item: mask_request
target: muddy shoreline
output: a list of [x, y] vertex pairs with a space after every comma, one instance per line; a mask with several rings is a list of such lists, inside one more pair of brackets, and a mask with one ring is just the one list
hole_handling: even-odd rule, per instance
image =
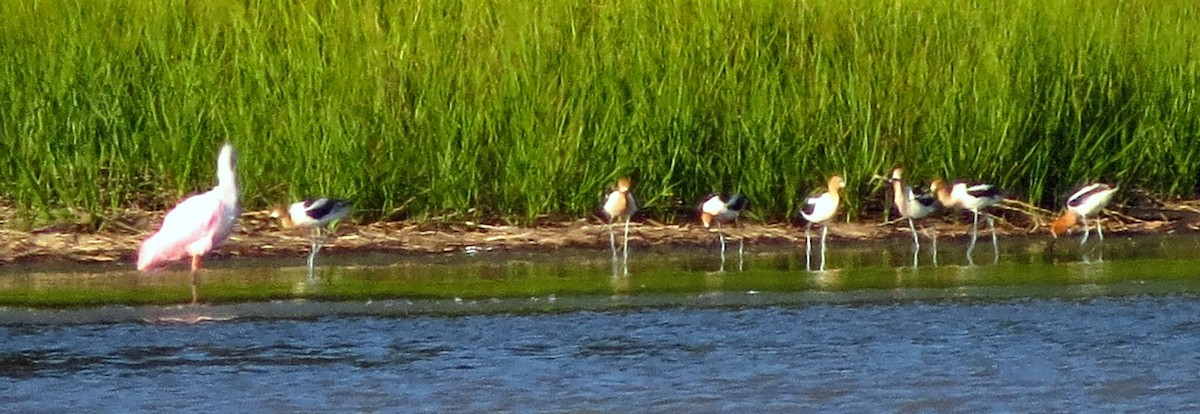
[[[358, 252], [420, 254], [437, 254], [473, 250], [542, 251], [566, 248], [609, 249], [608, 226], [596, 219], [580, 220], [529, 227], [492, 225], [467, 222], [453, 223], [381, 222], [366, 224], [347, 223], [338, 227], [336, 239], [326, 244], [322, 254], [349, 255]], [[138, 245], [161, 222], [162, 212], [131, 211], [109, 220], [105, 230], [89, 231], [67, 226], [21, 231], [0, 225], [0, 264], [33, 263], [133, 263]], [[310, 248], [308, 231], [282, 231], [265, 211], [244, 212], [234, 235], [210, 257], [303, 257]], [[1104, 217], [1105, 232], [1108, 237], [1200, 231], [1200, 201], [1169, 206], [1105, 212]], [[706, 246], [714, 243], [714, 235], [695, 223], [668, 224], [646, 219], [634, 222], [630, 229], [630, 246]], [[892, 239], [906, 243], [910, 236], [906, 221], [885, 221], [882, 217], [850, 223], [841, 221], [829, 227], [831, 240], [877, 240]], [[737, 228], [726, 228], [726, 234], [732, 237], [744, 237], [748, 244], [804, 244], [803, 223], [755, 223], [745, 219]], [[1003, 236], [1049, 236], [1044, 224], [1050, 219], [1049, 214], [1020, 212], [1016, 208], [1000, 212], [996, 230]], [[969, 235], [971, 225], [968, 214], [948, 213], [920, 224], [941, 238]]]

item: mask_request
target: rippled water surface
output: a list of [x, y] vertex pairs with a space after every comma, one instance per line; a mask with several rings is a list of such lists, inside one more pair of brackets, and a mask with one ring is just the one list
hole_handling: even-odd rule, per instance
[[1200, 408], [1200, 253], [1194, 238], [1114, 239], [1085, 255], [1074, 246], [1037, 240], [1005, 243], [1000, 262], [965, 266], [960, 246], [946, 246], [939, 265], [912, 269], [907, 245], [899, 243], [855, 245], [831, 251], [829, 272], [807, 272], [802, 251], [752, 249], [740, 272], [733, 257], [724, 265], [708, 250], [634, 251], [627, 275], [613, 276], [606, 252], [448, 256], [436, 258], [331, 257], [313, 278], [292, 263], [225, 260], [196, 280], [201, 303], [188, 305], [190, 276], [175, 271], [149, 277], [119, 268], [7, 268], [0, 277], [0, 397], [7, 412], [236, 411], [616, 412], [979, 411], [1194, 411]]

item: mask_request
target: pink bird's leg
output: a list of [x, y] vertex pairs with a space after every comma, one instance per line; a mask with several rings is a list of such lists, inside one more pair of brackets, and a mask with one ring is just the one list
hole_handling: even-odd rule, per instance
[[192, 305], [198, 303], [197, 273], [201, 266], [201, 256], [199, 255], [192, 256], [191, 275], [191, 281], [190, 285], [192, 296]]
[[192, 273], [191, 287], [190, 285], [192, 296], [192, 300], [191, 304], [196, 305], [198, 302], [198, 295], [197, 278], [196, 273]]

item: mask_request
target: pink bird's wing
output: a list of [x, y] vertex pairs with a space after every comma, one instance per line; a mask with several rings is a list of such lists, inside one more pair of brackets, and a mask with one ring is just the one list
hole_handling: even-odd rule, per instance
[[192, 255], [201, 255], [211, 250], [218, 241], [214, 240], [216, 235], [223, 233], [221, 229], [225, 210], [214, 190], [185, 199], [166, 215], [159, 230], [144, 242], [139, 251], [138, 270], [146, 270], [162, 264], [188, 257]]

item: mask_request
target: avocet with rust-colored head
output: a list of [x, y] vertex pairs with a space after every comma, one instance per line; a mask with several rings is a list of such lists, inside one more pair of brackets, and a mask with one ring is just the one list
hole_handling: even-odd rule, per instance
[[[902, 177], [903, 173], [903, 168], [897, 164], [892, 170], [888, 180], [893, 188], [893, 202], [901, 216], [907, 220], [913, 237], [914, 245], [914, 267], [920, 247], [918, 235], [913, 220], [925, 218], [940, 208], [940, 204], [932, 192], [916, 194], [911, 186], [905, 185]], [[933, 238], [934, 244], [934, 256], [936, 260], [936, 238]]]
[[840, 205], [841, 198], [840, 191], [846, 186], [842, 176], [834, 175], [827, 180], [826, 191], [814, 197], [807, 198], [801, 213], [802, 217], [808, 222], [805, 229], [806, 245], [806, 265], [811, 271], [811, 240], [810, 231], [813, 224], [820, 224], [822, 228], [821, 247], [821, 261], [820, 270], [825, 271], [825, 258], [828, 223], [835, 215]]
[[[714, 223], [716, 227], [716, 231], [719, 237], [722, 260], [726, 249], [725, 239], [721, 227], [723, 223], [736, 223], [741, 213], [748, 209], [750, 205], [748, 198], [738, 194], [716, 193], [711, 193], [704, 196], [701, 200], [698, 209], [701, 222], [705, 229], [711, 229]], [[744, 242], [739, 236], [739, 258], [744, 250]]]
[[617, 250], [615, 240], [615, 226], [620, 219], [624, 217], [624, 238], [623, 245], [624, 259], [628, 261], [628, 246], [629, 228], [632, 215], [636, 213], [638, 209], [636, 202], [631, 192], [631, 179], [626, 177], [618, 180], [615, 188], [610, 192], [606, 198], [602, 208], [609, 222], [610, 245], [614, 259], [617, 254]]
[[977, 238], [979, 218], [982, 214], [988, 223], [992, 234], [994, 253], [998, 260], [998, 241], [994, 226], [994, 219], [987, 213], [986, 209], [1001, 202], [1004, 198], [1003, 191], [995, 185], [970, 183], [963, 181], [957, 181], [949, 188], [943, 180], [937, 179], [931, 185], [931, 191], [936, 194], [939, 202], [948, 207], [953, 206], [973, 212], [972, 238], [966, 254], [971, 257]]
[[349, 202], [344, 200], [331, 198], [309, 198], [292, 204], [286, 208], [277, 206], [271, 213], [271, 217], [279, 219], [282, 227], [286, 229], [295, 228], [312, 228], [311, 250], [308, 260], [309, 271], [313, 270], [315, 257], [323, 245], [319, 240], [324, 232], [329, 231], [329, 226], [345, 218], [351, 211], [351, 206]]
[[[1085, 232], [1080, 244], [1086, 243], [1090, 230], [1087, 217], [1098, 214], [1111, 200], [1119, 187], [1101, 183], [1093, 183], [1081, 187], [1070, 195], [1067, 200], [1066, 212], [1050, 224], [1050, 231], [1055, 237], [1068, 231], [1081, 219]], [[1103, 240], [1102, 224], [1097, 216], [1096, 227], [1100, 240]]]

